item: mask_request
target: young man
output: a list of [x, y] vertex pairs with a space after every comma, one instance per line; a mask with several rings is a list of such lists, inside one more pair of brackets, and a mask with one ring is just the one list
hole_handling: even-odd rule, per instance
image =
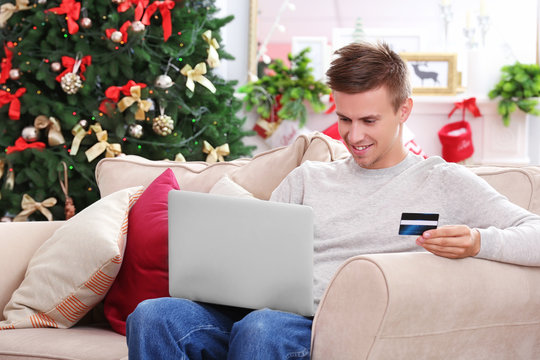
[[[327, 73], [335, 99], [340, 133], [351, 154], [347, 159], [328, 163], [308, 162], [293, 170], [273, 192], [271, 200], [312, 206], [315, 214], [314, 274], [314, 295], [317, 306], [332, 276], [342, 262], [357, 254], [415, 251], [426, 250], [443, 257], [460, 258], [471, 256], [525, 265], [540, 266], [540, 218], [513, 204], [490, 187], [486, 182], [459, 165], [447, 163], [439, 157], [424, 159], [406, 151], [402, 143], [402, 127], [411, 112], [413, 104], [406, 65], [399, 56], [384, 45], [350, 44], [340, 50]], [[142, 302], [128, 319], [127, 332], [130, 359], [169, 358], [187, 359], [309, 359], [312, 320], [298, 315], [269, 310], [252, 311], [202, 304], [180, 299], [159, 299]], [[397, 228], [403, 212], [420, 213], [438, 213], [440, 228], [426, 232], [417, 238], [398, 235]]]

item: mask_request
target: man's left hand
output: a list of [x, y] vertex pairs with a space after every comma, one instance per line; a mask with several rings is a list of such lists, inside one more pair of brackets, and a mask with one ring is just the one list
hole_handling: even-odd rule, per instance
[[477, 255], [480, 250], [481, 244], [481, 236], [477, 229], [471, 229], [465, 225], [450, 225], [427, 231], [415, 241], [418, 245], [423, 247], [428, 251], [439, 256], [455, 259], [468, 257]]

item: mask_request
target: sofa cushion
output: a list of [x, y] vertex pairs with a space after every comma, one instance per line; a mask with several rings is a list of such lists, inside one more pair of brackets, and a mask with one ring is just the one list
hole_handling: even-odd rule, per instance
[[485, 180], [496, 190], [514, 203], [536, 214], [540, 215], [540, 168], [535, 166], [503, 166], [471, 165], [467, 167], [477, 175], [481, 177]]
[[129, 215], [129, 224], [126, 248], [122, 265], [117, 277], [114, 282], [104, 301], [104, 312], [106, 317], [113, 329], [121, 334], [125, 335], [125, 322], [128, 316], [142, 300], [169, 296], [168, 271], [168, 191], [180, 188], [171, 169], [167, 169], [146, 188], [137, 202], [132, 208]]
[[0, 264], [0, 300], [0, 321], [4, 320], [2, 311], [10, 299], [13, 293], [20, 285], [23, 280], [29, 262], [35, 252], [46, 240], [52, 236], [55, 231], [65, 223], [65, 221], [30, 221], [26, 222], [0, 222]]
[[230, 179], [230, 177], [225, 173], [219, 181], [210, 189], [209, 193], [213, 194], [231, 196], [243, 198], [254, 198], [253, 194], [252, 194], [242, 187]]
[[91, 326], [76, 326], [69, 329], [20, 329], [13, 331], [3, 331], [0, 336], [0, 358], [5, 360], [14, 359], [39, 359], [104, 360], [128, 360], [128, 350], [125, 337], [112, 331], [108, 327]]
[[94, 203], [66, 222], [36, 251], [29, 263], [24, 279], [18, 289], [13, 294], [4, 311], [5, 320], [0, 323], [0, 329], [52, 327], [66, 328], [73, 325], [104, 298], [120, 268], [125, 245], [129, 209], [142, 193], [142, 187], [135, 187], [116, 192]]
[[102, 197], [115, 191], [128, 187], [140, 185], [147, 186], [160, 174], [167, 168], [171, 168], [177, 179], [181, 189], [208, 193], [224, 174], [228, 174], [232, 180], [260, 199], [269, 199], [271, 193], [289, 172], [306, 160], [321, 161], [332, 161], [349, 155], [345, 146], [340, 142], [316, 132], [309, 135], [301, 135], [290, 146], [273, 149], [259, 154], [254, 157], [210, 164], [205, 162], [152, 161], [133, 155], [101, 159], [96, 168], [96, 179]]

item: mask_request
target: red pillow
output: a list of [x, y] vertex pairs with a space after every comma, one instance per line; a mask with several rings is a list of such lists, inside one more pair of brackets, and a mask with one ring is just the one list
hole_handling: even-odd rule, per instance
[[130, 211], [128, 221], [127, 243], [121, 268], [110, 290], [105, 298], [104, 305], [105, 316], [115, 331], [124, 335], [127, 316], [134, 310], [138, 303], [146, 299], [169, 296], [168, 281], [168, 192], [173, 189], [179, 190], [179, 186], [172, 170], [168, 168], [148, 186]]

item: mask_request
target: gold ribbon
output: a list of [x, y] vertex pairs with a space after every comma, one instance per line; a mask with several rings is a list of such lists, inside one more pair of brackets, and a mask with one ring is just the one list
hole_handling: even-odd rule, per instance
[[218, 67], [220, 64], [219, 53], [218, 55], [217, 49], [220, 47], [219, 44], [215, 38], [212, 38], [211, 31], [212, 30], [206, 30], [202, 35], [203, 40], [207, 42], [209, 46], [208, 51], [207, 49], [208, 56], [207, 61], [208, 65], [212, 68]]
[[184, 156], [180, 153], [177, 153], [175, 157], [175, 161], [180, 162], [186, 162], [186, 160]]
[[4, 28], [7, 22], [11, 17], [15, 13], [19, 11], [31, 9], [32, 7], [28, 5], [30, 0], [16, 0], [15, 5], [11, 3], [6, 3], [0, 6], [0, 28]]
[[1, 179], [4, 173], [5, 164], [5, 160], [4, 159], [0, 159], [0, 179]]
[[91, 148], [85, 151], [89, 163], [93, 160], [104, 152], [105, 152], [105, 157], [115, 157], [121, 153], [121, 145], [117, 143], [113, 144], [109, 144], [107, 141], [108, 139], [108, 135], [106, 130], [102, 130], [101, 125], [97, 123], [90, 128], [95, 132], [98, 143], [94, 144]]
[[82, 140], [88, 133], [80, 124], [76, 124], [71, 131], [74, 137], [71, 148], [70, 153], [71, 156], [75, 156], [77, 154], [80, 144]]
[[212, 147], [211, 144], [204, 140], [203, 145], [203, 152], [207, 154], [206, 162], [210, 163], [221, 162], [225, 161], [223, 157], [229, 155], [230, 151], [229, 150], [229, 146], [227, 143], [220, 146], [216, 148]]
[[40, 211], [47, 219], [49, 221], [53, 220], [52, 214], [47, 208], [54, 206], [58, 201], [53, 197], [48, 198], [42, 202], [37, 202], [31, 197], [27, 194], [24, 194], [22, 199], [21, 206], [22, 210], [12, 221], [17, 222], [26, 221], [29, 216], [36, 211]]
[[136, 102], [138, 103], [138, 109], [135, 115], [135, 120], [145, 120], [145, 112], [148, 112], [150, 110], [152, 103], [149, 101], [140, 99], [141, 91], [141, 87], [138, 85], [130, 87], [131, 96], [127, 96], [123, 98], [118, 103], [118, 107], [122, 113], [126, 109]]
[[48, 118], [44, 115], [40, 115], [35, 118], [34, 125], [37, 129], [41, 130], [48, 128], [48, 145], [54, 146], [66, 143], [61, 131], [60, 123], [53, 117], [48, 117]]
[[209, 79], [203, 76], [207, 71], [205, 63], [201, 62], [202, 63], [197, 64], [194, 69], [187, 63], [181, 70], [181, 74], [187, 77], [186, 87], [193, 92], [195, 88], [195, 83], [193, 82], [198, 82], [209, 90], [213, 93], [215, 93], [216, 89]]
[[267, 122], [269, 121], [263, 119], [260, 119], [255, 123], [265, 131], [267, 137], [272, 135], [277, 129], [282, 121], [276, 122]]

